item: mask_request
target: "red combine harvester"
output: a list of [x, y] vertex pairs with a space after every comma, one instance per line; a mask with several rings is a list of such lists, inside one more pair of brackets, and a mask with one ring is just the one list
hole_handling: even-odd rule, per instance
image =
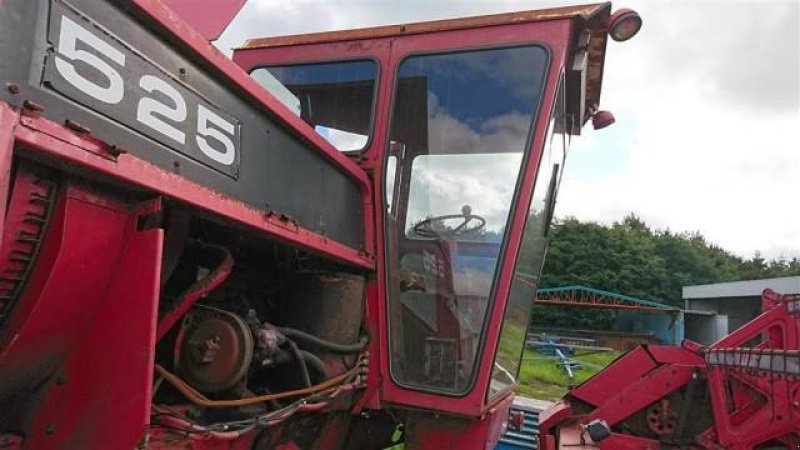
[[187, 0], [0, 0], [0, 195], [3, 214], [0, 254], [0, 449], [381, 449], [400, 439], [408, 449], [491, 449], [506, 423], [568, 141], [590, 118], [597, 129], [614, 119], [598, 109], [607, 39], [625, 40], [637, 33], [642, 21], [636, 13], [601, 4], [359, 30], [251, 40], [229, 60], [210, 45], [243, 2], [219, 0], [212, 9]]
[[707, 348], [685, 340], [682, 347], [642, 346], [626, 354], [585, 383], [570, 391], [564, 399], [540, 415], [540, 445], [543, 450], [568, 449], [683, 449], [712, 450], [795, 449], [800, 447], [800, 295], [781, 295], [767, 289], [762, 296], [763, 314]]

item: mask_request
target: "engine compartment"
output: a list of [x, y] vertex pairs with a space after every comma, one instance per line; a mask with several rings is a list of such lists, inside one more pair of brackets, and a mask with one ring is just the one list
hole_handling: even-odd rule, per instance
[[[149, 443], [168, 442], [177, 435], [220, 441], [241, 437], [253, 430], [244, 441], [259, 439], [256, 448], [269, 448], [282, 439], [297, 441], [297, 431], [284, 438], [287, 419], [306, 412], [288, 427], [302, 429], [310, 419], [329, 424], [331, 415], [348, 413], [366, 384], [368, 356], [365, 320], [365, 273], [273, 239], [196, 208], [129, 186], [72, 174], [26, 158], [16, 158], [12, 168], [12, 185], [3, 233], [0, 332], [3, 365], [14, 369], [0, 379], [0, 429], [21, 431], [36, 447], [53, 435], [61, 446], [65, 419], [56, 422], [49, 416], [62, 417], [63, 405], [69, 405], [75, 424], [90, 422], [91, 408], [77, 410], [73, 396], [105, 391], [104, 403], [120, 409], [115, 413], [141, 418]], [[126, 432], [139, 438], [144, 430], [134, 425]], [[69, 432], [80, 446], [86, 443], [81, 434]], [[108, 442], [108, 436], [97, 434], [97, 443]]]
[[282, 420], [300, 409], [322, 408], [322, 403], [360, 386], [365, 382], [366, 345], [368, 340], [363, 324], [365, 275], [297, 249], [259, 237], [248, 231], [234, 228], [177, 205], [167, 209], [164, 219], [165, 239], [157, 335], [156, 370], [158, 375], [153, 392], [154, 422], [207, 427], [211, 429], [244, 430], [256, 425]]

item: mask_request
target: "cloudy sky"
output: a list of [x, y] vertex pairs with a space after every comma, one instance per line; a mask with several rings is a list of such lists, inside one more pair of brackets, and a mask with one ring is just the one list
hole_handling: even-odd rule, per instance
[[[613, 110], [618, 122], [611, 127], [594, 133], [588, 126], [582, 136], [572, 142], [556, 215], [610, 223], [633, 211], [654, 227], [676, 231], [699, 231], [716, 244], [747, 258], [757, 251], [769, 257], [800, 257], [800, 1], [630, 1], [614, 5], [633, 7], [645, 18], [641, 33], [627, 43], [609, 43], [601, 108]], [[561, 1], [511, 0], [250, 0], [216, 45], [226, 51], [248, 38], [361, 27], [522, 10], [574, 3]]]

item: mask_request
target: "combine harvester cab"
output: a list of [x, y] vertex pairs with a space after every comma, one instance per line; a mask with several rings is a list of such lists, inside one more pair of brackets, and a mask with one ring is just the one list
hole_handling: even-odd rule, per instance
[[762, 296], [763, 314], [707, 348], [687, 340], [679, 347], [652, 345], [639, 347], [624, 355], [593, 377], [569, 392], [564, 399], [540, 415], [540, 447], [544, 450], [569, 449], [611, 449], [651, 450], [667, 448], [707, 450], [726, 449], [744, 450], [798, 448], [800, 441], [800, 295], [781, 295], [767, 289]]
[[243, 2], [221, 2], [212, 15], [192, 7], [193, 2], [138, 0], [0, 0], [0, 195], [3, 214], [0, 257], [0, 447], [24, 449], [383, 449], [400, 438], [408, 449], [491, 449], [505, 428], [568, 142], [590, 118], [597, 129], [613, 122], [613, 116], [598, 109], [607, 39], [625, 40], [637, 32], [642, 20], [629, 9], [611, 15], [610, 3], [330, 33], [253, 40], [235, 51], [233, 63], [209, 44]]

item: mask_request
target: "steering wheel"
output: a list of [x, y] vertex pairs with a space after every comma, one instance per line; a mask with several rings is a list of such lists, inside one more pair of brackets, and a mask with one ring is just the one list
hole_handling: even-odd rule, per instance
[[[461, 210], [461, 214], [455, 214], [429, 217], [419, 222], [413, 226], [414, 233], [420, 236], [432, 238], [439, 237], [456, 237], [476, 232], [485, 227], [486, 223], [485, 218], [477, 215], [473, 215], [470, 205], [464, 205]], [[448, 220], [462, 218], [462, 222], [454, 228], [447, 227], [444, 222]], [[468, 227], [471, 222], [476, 222], [476, 225]]]

